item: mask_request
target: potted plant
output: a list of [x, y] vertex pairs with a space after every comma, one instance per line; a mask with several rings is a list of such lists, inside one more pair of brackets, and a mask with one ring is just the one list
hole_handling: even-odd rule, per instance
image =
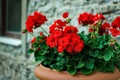
[[[42, 26], [47, 20], [46, 16], [44, 15], [40, 12], [35, 12], [31, 15], [29, 15], [26, 21], [26, 29], [22, 32], [28, 32], [33, 35], [33, 37], [34, 37], [31, 41], [31, 48], [27, 51], [30, 53], [34, 53], [35, 60], [40, 63], [35, 69], [35, 76], [41, 80], [118, 80], [120, 77], [120, 46], [119, 42], [115, 39], [119, 34], [120, 36], [120, 16], [116, 17], [117, 18], [111, 22], [113, 23], [109, 23], [105, 21], [105, 17], [101, 14], [96, 14], [86, 13], [88, 12], [83, 13], [78, 16], [78, 24], [82, 26], [82, 27], [87, 26], [88, 31], [88, 35], [83, 32], [85, 31], [79, 32], [79, 26], [78, 28], [71, 24], [70, 22], [72, 18], [69, 18], [69, 13], [67, 12], [63, 13], [62, 18], [63, 19], [58, 19], [54, 21], [54, 22], [49, 28], [49, 34]], [[35, 36], [32, 34], [34, 33], [34, 29], [38, 28], [39, 27], [44, 31], [39, 34], [40, 35]]]

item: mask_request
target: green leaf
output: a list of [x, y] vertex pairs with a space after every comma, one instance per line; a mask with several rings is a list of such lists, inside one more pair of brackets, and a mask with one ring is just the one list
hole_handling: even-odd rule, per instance
[[88, 40], [88, 36], [86, 34], [86, 37], [83, 30], [79, 35], [80, 35], [81, 39], [84, 40], [85, 45], [86, 44]]
[[39, 44], [35, 42], [35, 43], [32, 44], [33, 49], [34, 48], [38, 48], [39, 46]]
[[48, 52], [45, 50], [40, 50], [39, 53], [40, 55], [44, 55]]
[[54, 64], [49, 66], [53, 69], [55, 69], [59, 71], [63, 70], [64, 66], [58, 63]]
[[30, 49], [27, 51], [29, 54], [34, 52], [34, 50]]
[[107, 62], [98, 63], [100, 64], [98, 67], [98, 69], [102, 72], [114, 72], [115, 68], [115, 64], [111, 61]]
[[72, 75], [75, 75], [77, 71], [75, 67], [67, 67], [67, 71]]
[[99, 51], [97, 50], [95, 51], [89, 51], [89, 55], [93, 57], [97, 57], [99, 53]]
[[45, 58], [45, 56], [41, 56], [43, 55], [39, 56], [35, 56], [35, 61], [43, 61]]
[[81, 68], [86, 64], [82, 61], [79, 61], [76, 67], [77, 68]]
[[98, 48], [101, 49], [103, 48], [103, 44], [101, 43], [100, 42]]
[[72, 62], [69, 62], [67, 63], [66, 64], [67, 67], [70, 67], [76, 64]]
[[88, 69], [93, 69], [94, 67], [94, 60], [92, 59], [88, 59], [85, 64], [85, 67]]
[[120, 60], [116, 62], [116, 65], [120, 72]]
[[112, 64], [108, 67], [108, 71], [114, 72], [115, 70], [114, 64], [113, 66]]
[[107, 48], [108, 49], [105, 49], [103, 53], [104, 53], [103, 59], [106, 61], [109, 61], [113, 55], [113, 54], [112, 50], [111, 50]]
[[98, 55], [98, 58], [101, 59], [103, 58], [103, 53], [100, 52]]
[[87, 69], [93, 69], [94, 67], [94, 63], [90, 63], [88, 61], [85, 65]]
[[81, 73], [85, 75], [88, 75], [92, 73], [94, 71], [91, 69], [87, 69], [83, 68], [82, 70], [81, 68]]

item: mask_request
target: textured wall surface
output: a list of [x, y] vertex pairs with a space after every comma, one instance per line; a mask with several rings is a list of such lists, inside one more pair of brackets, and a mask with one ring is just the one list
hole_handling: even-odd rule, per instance
[[26, 56], [22, 53], [21, 48], [20, 46], [16, 47], [10, 45], [0, 44], [0, 80], [37, 80], [34, 75], [33, 72], [34, 74], [34, 69], [35, 65], [33, 55], [32, 55], [28, 58], [29, 57], [24, 57]]
[[[61, 18], [62, 13], [66, 11], [68, 11], [70, 13], [70, 17], [71, 17], [75, 18], [73, 19], [71, 24], [76, 24], [74, 25], [78, 26], [77, 21], [78, 20], [76, 20], [79, 14], [83, 12], [99, 13], [103, 13], [106, 16], [108, 21], [112, 21], [116, 16], [120, 15], [120, 0], [30, 0], [28, 10], [28, 14], [34, 13], [32, 12], [35, 11], [39, 11], [47, 15], [48, 21], [44, 27], [47, 31], [49, 26], [56, 18]], [[34, 77], [33, 72], [35, 66], [34, 63], [33, 56], [29, 58], [26, 58], [24, 54], [21, 53], [21, 47], [16, 47], [4, 44], [0, 44], [0, 80], [38, 80]], [[38, 30], [40, 29], [36, 30], [36, 33], [40, 31]]]

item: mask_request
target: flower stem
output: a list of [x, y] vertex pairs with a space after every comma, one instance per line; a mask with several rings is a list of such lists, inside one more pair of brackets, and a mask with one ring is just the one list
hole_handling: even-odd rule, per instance
[[49, 35], [46, 30], [42, 27], [39, 27], [48, 35]]
[[115, 60], [120, 59], [120, 55], [118, 55], [118, 56], [113, 59]]
[[32, 33], [29, 33], [34, 37], [36, 36]]

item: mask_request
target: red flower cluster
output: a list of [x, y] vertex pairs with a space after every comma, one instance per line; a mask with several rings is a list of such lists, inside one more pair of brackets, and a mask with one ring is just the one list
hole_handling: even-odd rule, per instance
[[105, 34], [111, 33], [111, 35], [116, 37], [116, 36], [120, 35], [120, 24], [119, 26], [120, 22], [120, 18], [119, 20], [118, 17], [112, 22], [112, 26], [108, 23], [103, 23], [101, 27], [102, 33], [107, 33]]
[[84, 45], [84, 41], [80, 39], [80, 36], [76, 35], [78, 34], [72, 33], [70, 34], [66, 34], [62, 36], [64, 37], [61, 37], [58, 41], [58, 47], [57, 47], [59, 52], [63, 52], [65, 50], [70, 53], [72, 54], [78, 52], [79, 52], [83, 49]]
[[[58, 25], [56, 25], [56, 20], [52, 26], [51, 24], [50, 31], [50, 36], [47, 37], [46, 44], [52, 48], [56, 47], [58, 50], [58, 52], [61, 52], [66, 51], [71, 54], [79, 52], [83, 49], [84, 45], [84, 41], [80, 39], [80, 36], [78, 35], [77, 34], [78, 31], [76, 27], [72, 26], [67, 26], [67, 24], [63, 23], [65, 22], [60, 20], [62, 23]], [[57, 27], [60, 26], [62, 27]]]
[[59, 19], [53, 22], [55, 23], [51, 25], [50, 28], [50, 34], [54, 32], [54, 30], [63, 30], [63, 29], [66, 25], [67, 24], [66, 21], [63, 21]]
[[108, 34], [111, 27], [109, 23], [105, 22], [100, 26], [100, 29], [99, 34], [102, 35], [105, 33], [106, 34]]
[[45, 21], [47, 21], [46, 15], [45, 17], [42, 13], [36, 12], [35, 11], [33, 15], [29, 15], [26, 21], [26, 28], [28, 32], [33, 32], [33, 29], [38, 27], [45, 23]]
[[85, 12], [85, 13], [79, 15], [78, 19], [78, 23], [81, 24], [85, 25], [90, 24], [92, 24], [96, 21], [100, 20], [104, 20], [105, 18], [102, 14], [98, 14], [94, 15], [90, 13]]
[[111, 25], [103, 20], [106, 18], [101, 14], [98, 14], [94, 15], [90, 13], [85, 12], [85, 13], [79, 15], [78, 19], [78, 23], [83, 25], [87, 25], [90, 24], [89, 31], [91, 33], [95, 33], [97, 30], [100, 35], [106, 34], [110, 34], [109, 33], [113, 36], [117, 36], [120, 35], [120, 16], [116, 17], [116, 18], [112, 23]]

